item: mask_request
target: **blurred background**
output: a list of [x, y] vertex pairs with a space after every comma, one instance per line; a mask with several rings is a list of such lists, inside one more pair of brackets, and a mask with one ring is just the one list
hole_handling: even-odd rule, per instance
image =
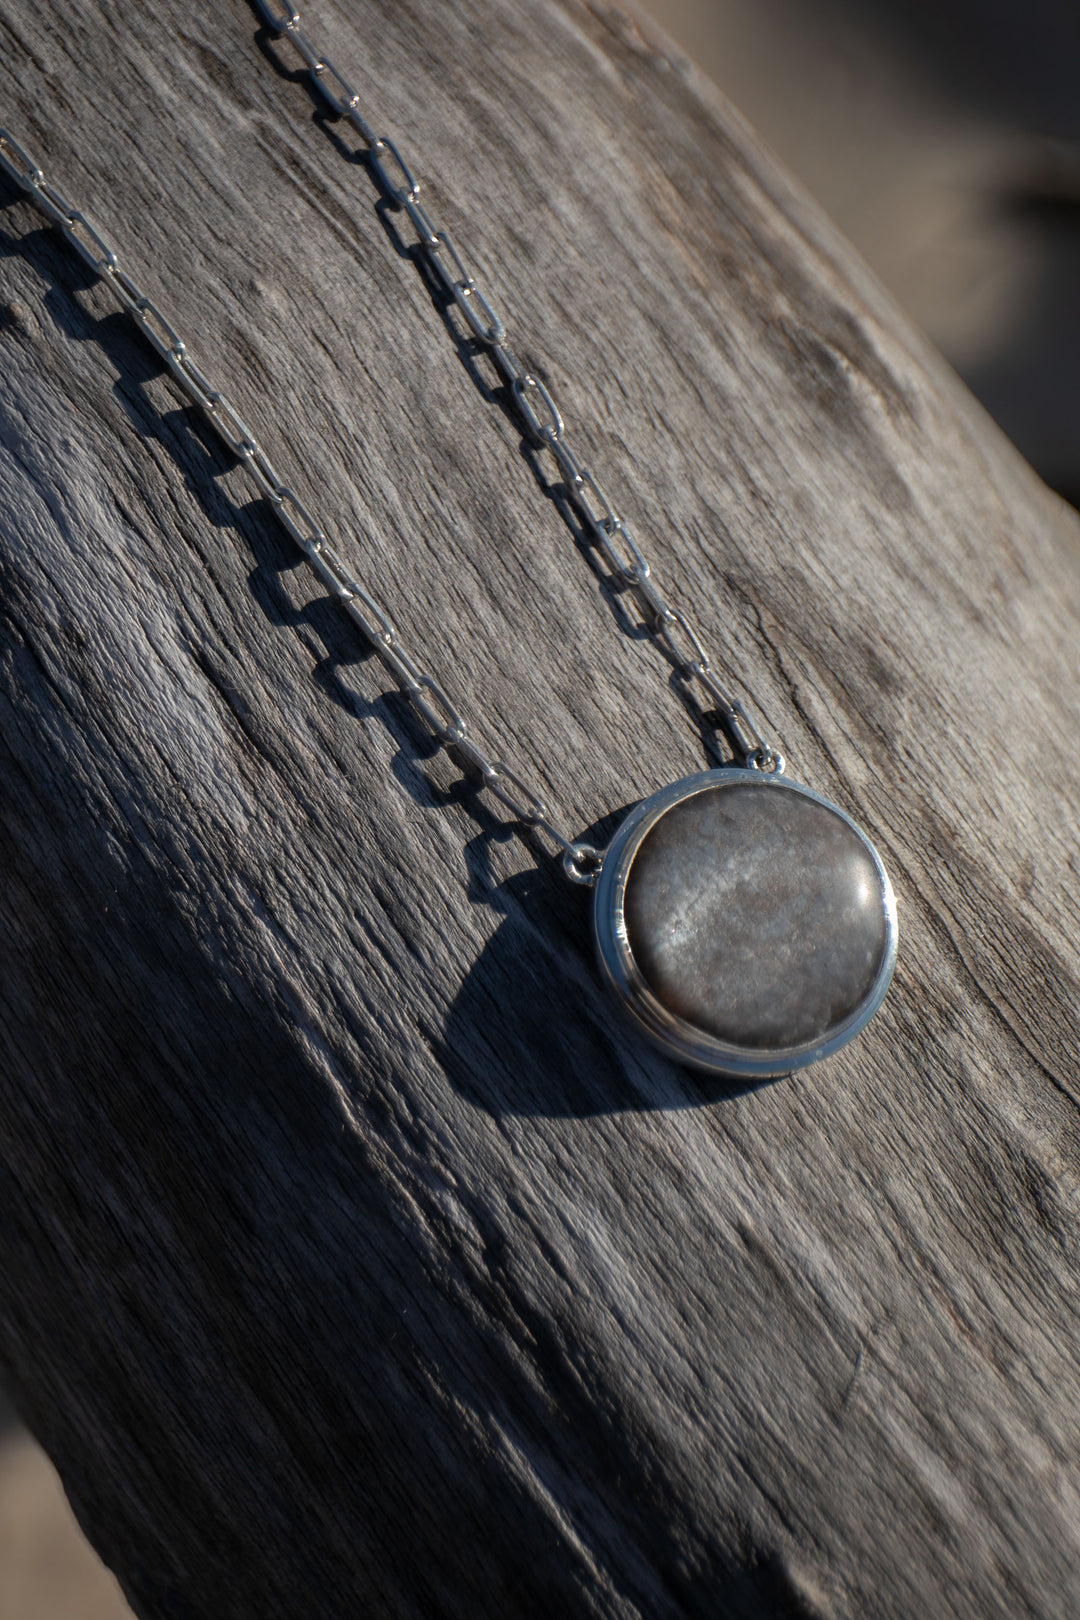
[[68, 1506], [58, 1478], [42, 1450], [18, 1424], [0, 1392], [0, 1620], [133, 1620], [116, 1582], [85, 1541]]
[[1045, 480], [1080, 505], [1080, 312], [1076, 292], [1080, 253], [1080, 99], [1075, 82], [1080, 50], [1080, 7], [1075, 0], [638, 0], [728, 96], [849, 237], [915, 322], [923, 328]]
[[[1080, 505], [1080, 308], [1076, 296], [1080, 251], [1080, 98], [1074, 85], [1080, 53], [1080, 5], [1067, 0], [637, 0], [716, 83], [843, 229], [911, 317], [924, 329], [1049, 484]], [[0, 1396], [0, 1620], [131, 1620], [118, 1588], [81, 1536], [52, 1467]]]

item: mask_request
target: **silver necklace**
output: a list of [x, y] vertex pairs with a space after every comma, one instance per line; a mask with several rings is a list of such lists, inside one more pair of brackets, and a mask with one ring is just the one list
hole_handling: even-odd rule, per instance
[[419, 200], [420, 188], [394, 143], [378, 136], [359, 111], [359, 96], [301, 32], [296, 11], [275, 14], [265, 0], [254, 0], [269, 28], [291, 40], [332, 111], [349, 119], [366, 143], [369, 166], [388, 203], [407, 214], [418, 233], [418, 246], [476, 342], [489, 351], [531, 440], [553, 456], [574, 506], [617, 583], [637, 595], [647, 626], [685, 682], [701, 688], [741, 761], [679, 780], [634, 808], [604, 851], [568, 836], [552, 817], [542, 796], [507, 762], [490, 758], [470, 737], [463, 717], [444, 690], [403, 644], [389, 614], [353, 572], [293, 489], [282, 479], [236, 408], [196, 364], [175, 327], [121, 265], [118, 256], [87, 216], [68, 202], [9, 133], [0, 129], [0, 167], [60, 231], [91, 271], [108, 284], [181, 388], [248, 472], [318, 576], [363, 633], [427, 729], [514, 817], [551, 839], [569, 879], [593, 889], [593, 932], [602, 976], [637, 1026], [669, 1055], [711, 1073], [753, 1079], [788, 1073], [837, 1051], [863, 1028], [886, 995], [897, 955], [896, 908], [889, 879], [874, 846], [847, 814], [817, 793], [784, 777], [784, 757], [767, 743], [719, 681], [697, 631], [660, 591], [647, 560], [593, 473], [567, 444], [564, 419], [544, 383], [521, 364], [506, 342], [506, 331], [445, 232], [437, 231]]

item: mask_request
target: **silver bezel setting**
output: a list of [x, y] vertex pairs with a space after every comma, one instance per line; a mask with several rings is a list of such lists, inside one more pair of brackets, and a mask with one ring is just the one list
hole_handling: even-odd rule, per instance
[[[813, 790], [779, 775], [732, 767], [703, 772], [675, 783], [637, 806], [623, 821], [604, 855], [602, 868], [594, 889], [593, 928], [601, 974], [634, 1022], [658, 1047], [681, 1062], [711, 1074], [748, 1079], [764, 1079], [783, 1075], [829, 1056], [861, 1032], [883, 1001], [894, 971], [897, 952], [897, 922], [894, 892], [877, 851], [856, 823], [836, 805]], [[654, 995], [633, 957], [625, 926], [624, 901], [627, 879], [637, 851], [653, 827], [675, 805], [704, 791], [750, 782], [764, 791], [792, 792], [807, 797], [841, 818], [857, 835], [871, 855], [880, 881], [886, 929], [886, 946], [879, 971], [869, 991], [853, 1013], [824, 1040], [782, 1049], [754, 1049], [731, 1045], [671, 1013]]]

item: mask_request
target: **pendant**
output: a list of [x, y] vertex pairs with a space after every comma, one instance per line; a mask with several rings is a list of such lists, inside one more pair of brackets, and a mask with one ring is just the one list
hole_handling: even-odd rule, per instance
[[594, 890], [593, 927], [602, 974], [633, 1020], [670, 1057], [713, 1074], [751, 1078], [779, 1076], [835, 1053], [863, 1029], [886, 995], [896, 961], [898, 924], [892, 887], [875, 848], [848, 815], [817, 793], [776, 774], [726, 767], [678, 781], [632, 810], [607, 848]]

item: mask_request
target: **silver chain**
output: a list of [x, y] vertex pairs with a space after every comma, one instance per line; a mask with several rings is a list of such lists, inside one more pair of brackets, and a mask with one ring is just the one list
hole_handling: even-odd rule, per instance
[[142, 334], [168, 368], [189, 400], [201, 408], [211, 426], [270, 502], [274, 514], [336, 600], [360, 629], [423, 723], [443, 747], [480, 778], [480, 785], [522, 822], [545, 832], [561, 852], [564, 870], [575, 881], [591, 885], [598, 874], [602, 856], [593, 846], [569, 839], [552, 820], [543, 797], [504, 761], [491, 759], [469, 736], [464, 718], [436, 679], [424, 670], [406, 648], [386, 610], [354, 575], [302, 501], [282, 478], [236, 408], [195, 363], [177, 329], [121, 265], [114, 250], [83, 212], [73, 206], [46, 178], [42, 170], [8, 132], [0, 128], [0, 167], [62, 234], [92, 272], [112, 288]]
[[784, 756], [763, 739], [740, 704], [719, 681], [703, 641], [686, 615], [665, 598], [646, 558], [597, 477], [567, 443], [564, 419], [546, 385], [526, 368], [507, 344], [507, 330], [446, 232], [437, 229], [419, 199], [421, 186], [393, 141], [379, 135], [359, 110], [359, 95], [328, 58], [321, 55], [300, 27], [300, 14], [290, 6], [279, 13], [265, 0], [254, 0], [260, 14], [274, 34], [287, 37], [307, 67], [313, 83], [335, 114], [348, 119], [365, 143], [371, 169], [388, 203], [409, 216], [425, 259], [461, 313], [473, 338], [488, 350], [515, 403], [530, 440], [553, 457], [590, 538], [602, 555], [616, 587], [631, 589], [637, 597], [647, 629], [660, 644], [688, 689], [697, 683], [746, 766], [779, 775], [785, 768]]
[[[0, 167], [60, 231], [91, 271], [111, 286], [145, 338], [269, 501], [276, 517], [337, 601], [359, 628], [433, 737], [519, 820], [546, 833], [562, 854], [564, 870], [576, 882], [593, 883], [603, 858], [592, 845], [572, 840], [553, 822], [543, 797], [504, 761], [492, 759], [470, 738], [464, 717], [435, 678], [422, 668], [403, 644], [388, 612], [354, 575], [303, 502], [282, 478], [236, 408], [196, 364], [174, 326], [121, 265], [116, 253], [84, 213], [68, 202], [9, 133], [0, 129]], [[348, 119], [367, 145], [370, 167], [387, 202], [408, 214], [427, 262], [461, 313], [472, 337], [489, 351], [531, 441], [554, 458], [585, 529], [607, 564], [614, 586], [634, 591], [649, 631], [662, 646], [685, 685], [700, 687], [747, 766], [776, 774], [784, 771], [784, 756], [763, 739], [740, 704], [719, 681], [703, 641], [687, 616], [664, 597], [646, 558], [598, 478], [567, 442], [564, 418], [546, 385], [523, 365], [506, 341], [506, 328], [446, 233], [437, 229], [419, 199], [421, 187], [393, 141], [378, 135], [359, 110], [359, 95], [300, 29], [300, 14], [291, 8], [278, 15], [266, 0], [254, 2], [273, 33], [287, 36], [308, 68], [313, 83], [335, 113]]]

